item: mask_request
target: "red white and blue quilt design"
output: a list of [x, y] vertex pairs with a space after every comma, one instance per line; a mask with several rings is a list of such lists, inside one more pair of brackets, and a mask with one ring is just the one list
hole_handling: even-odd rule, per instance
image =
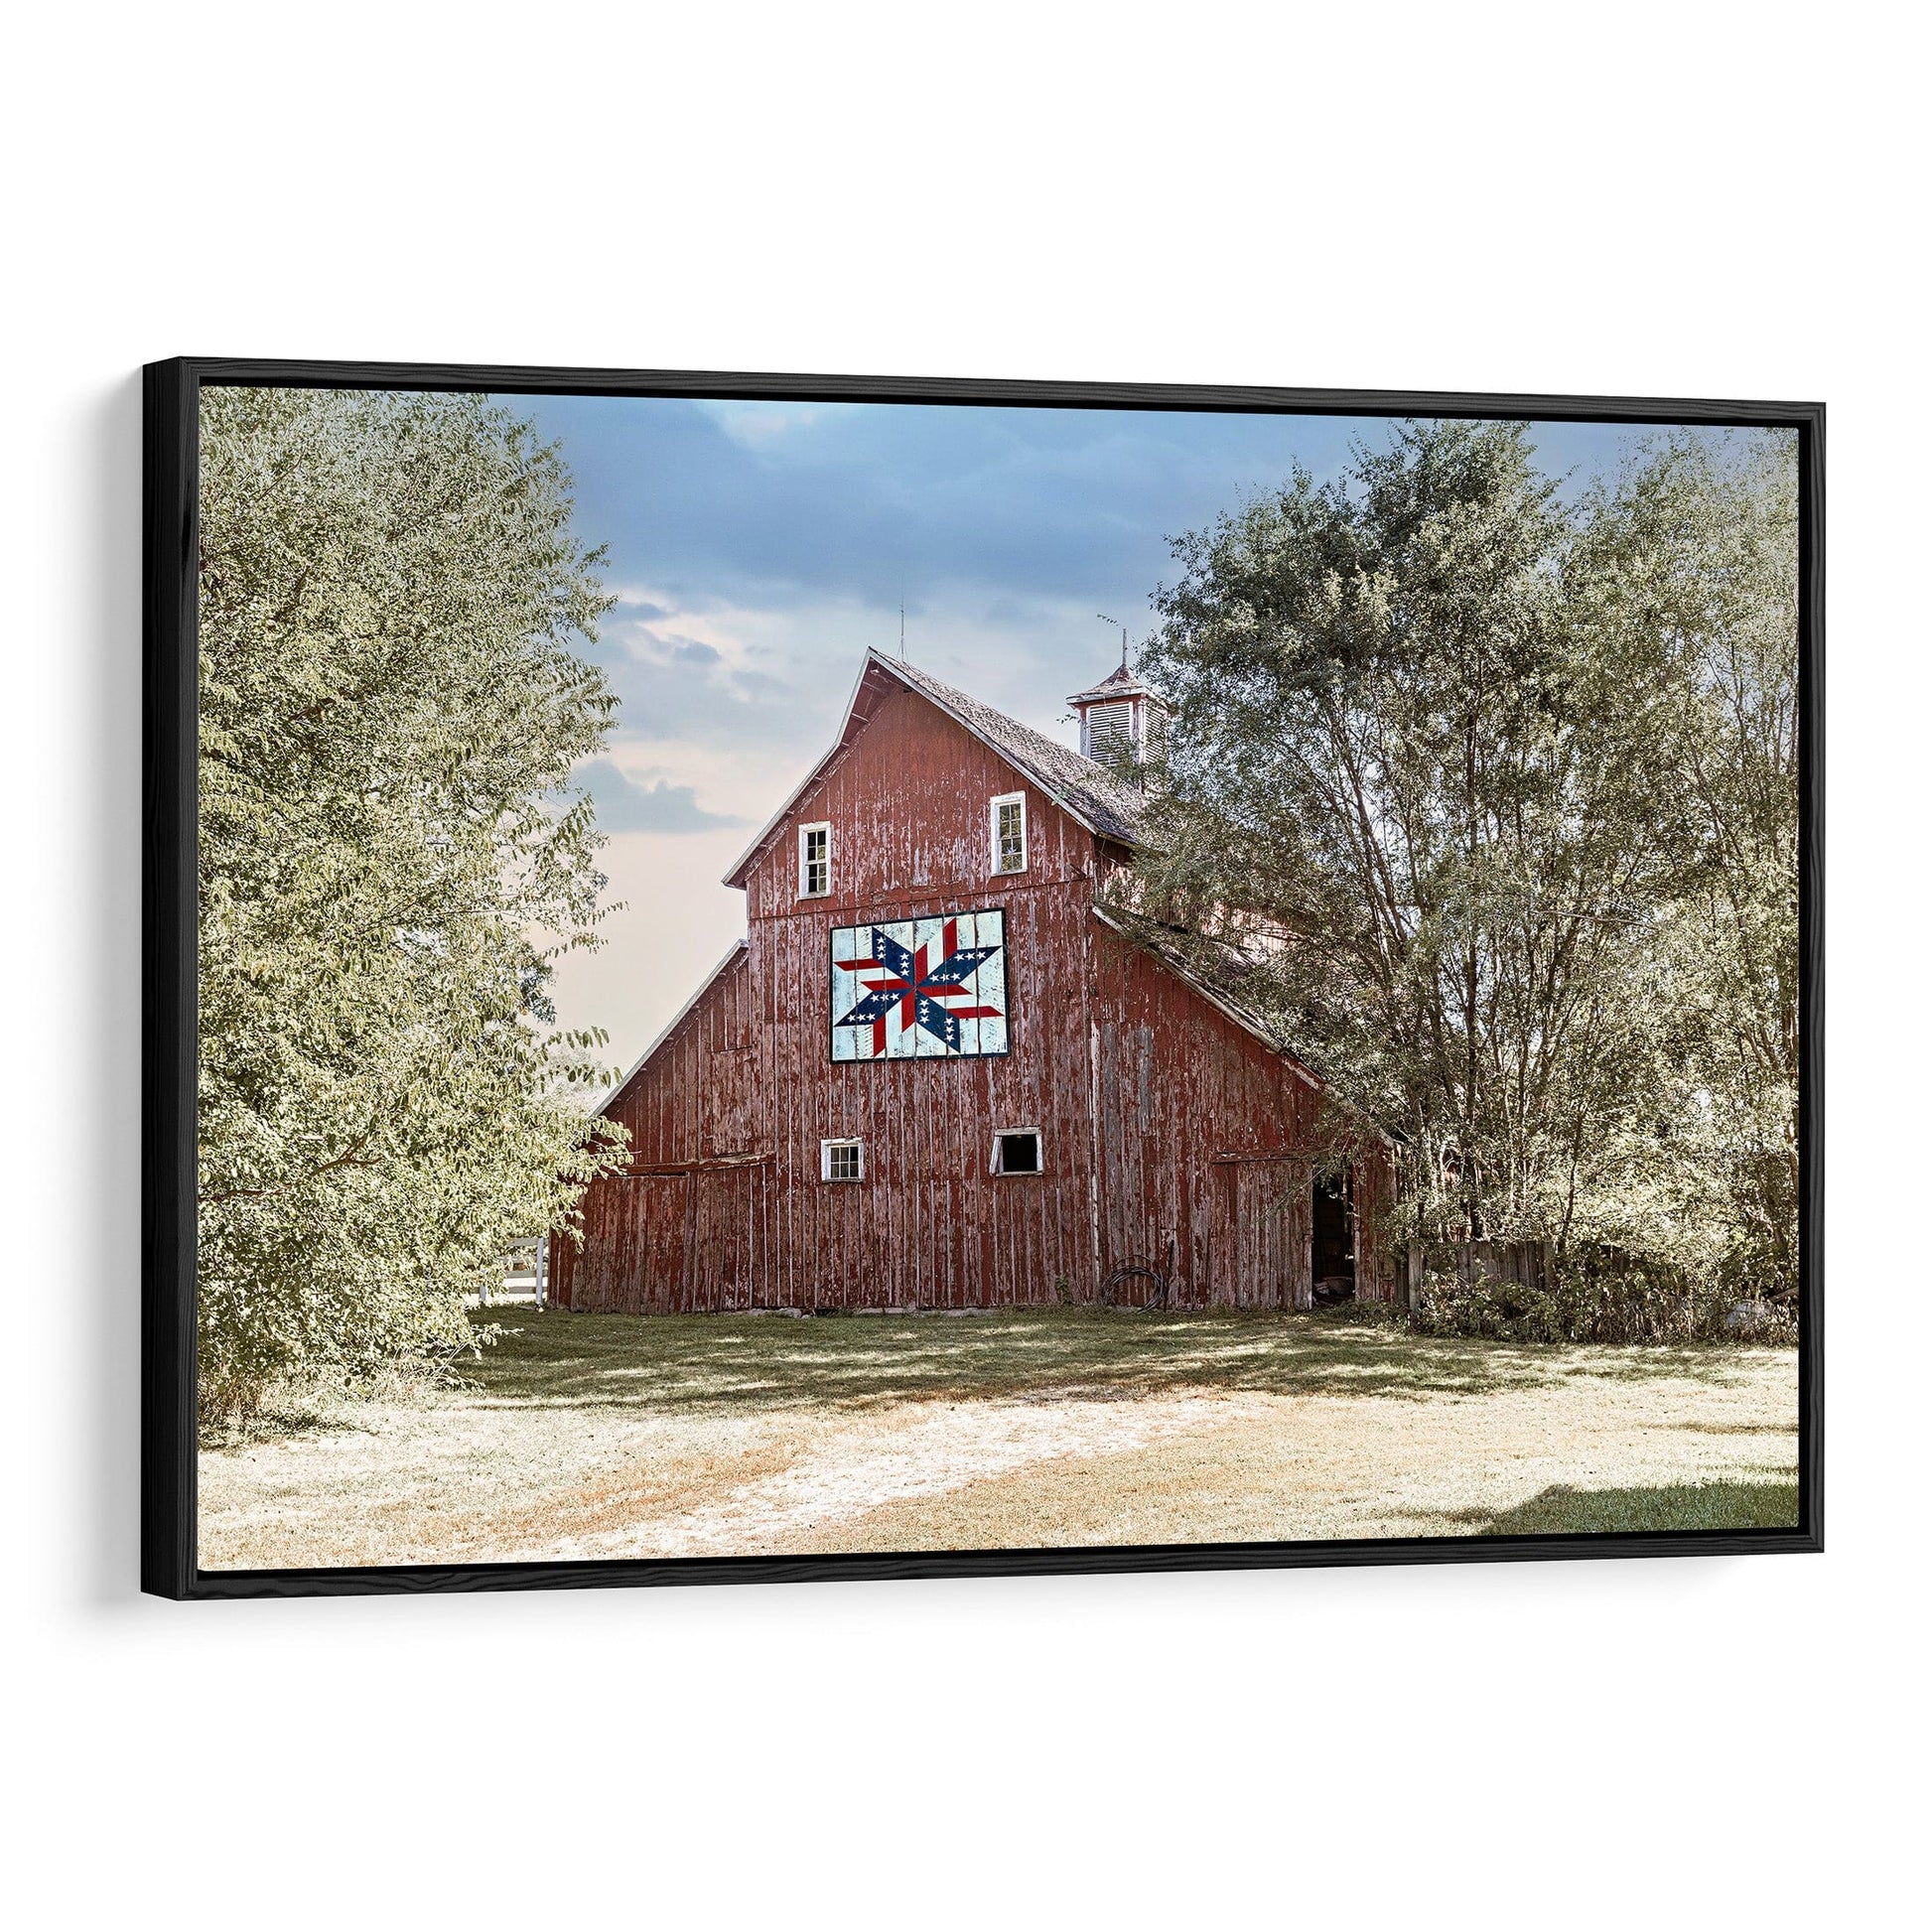
[[830, 955], [830, 1036], [833, 1061], [999, 1055], [1009, 1051], [1007, 962], [1003, 910], [989, 910], [832, 929]]

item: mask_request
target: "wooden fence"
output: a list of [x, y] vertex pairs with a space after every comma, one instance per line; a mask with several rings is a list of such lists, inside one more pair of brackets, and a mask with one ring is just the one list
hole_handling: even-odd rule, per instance
[[[1482, 1240], [1457, 1243], [1454, 1249], [1454, 1270], [1464, 1288], [1473, 1288], [1481, 1278], [1541, 1290], [1553, 1284], [1556, 1264], [1556, 1244], [1551, 1241], [1503, 1242]], [[1413, 1309], [1420, 1304], [1425, 1268], [1425, 1249], [1421, 1243], [1411, 1243], [1408, 1253], [1407, 1285], [1409, 1306]]]

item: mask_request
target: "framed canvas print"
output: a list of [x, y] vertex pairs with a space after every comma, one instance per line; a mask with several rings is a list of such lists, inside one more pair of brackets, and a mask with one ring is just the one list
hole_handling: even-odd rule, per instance
[[144, 1587], [178, 1597], [1821, 1549], [1822, 406], [1799, 404], [176, 359], [146, 371]]

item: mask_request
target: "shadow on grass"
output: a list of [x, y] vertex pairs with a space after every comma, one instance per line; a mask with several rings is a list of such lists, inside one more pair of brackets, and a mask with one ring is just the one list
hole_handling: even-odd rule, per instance
[[1556, 1484], [1513, 1509], [1494, 1515], [1464, 1512], [1453, 1519], [1468, 1526], [1465, 1533], [1478, 1536], [1797, 1528], [1799, 1519], [1798, 1487], [1794, 1477], [1768, 1474], [1759, 1478], [1582, 1491]]
[[1418, 1337], [1399, 1328], [1307, 1314], [1136, 1313], [1086, 1310], [1024, 1310], [952, 1318], [942, 1315], [795, 1319], [743, 1315], [596, 1315], [557, 1311], [513, 1322], [467, 1372], [483, 1403], [559, 1407], [736, 1412], [835, 1407], [860, 1409], [913, 1401], [1131, 1399], [1204, 1387], [1240, 1393], [1433, 1398], [1554, 1386], [1581, 1375], [1641, 1382], [1689, 1378], [1720, 1384], [1737, 1380], [1740, 1365], [1720, 1351], [1693, 1349], [1570, 1349]]
[[442, 1397], [476, 1387], [475, 1377], [466, 1377], [460, 1364], [411, 1372], [387, 1371], [364, 1381], [326, 1375], [270, 1385], [261, 1407], [247, 1418], [198, 1423], [198, 1445], [203, 1450], [239, 1451], [271, 1443], [372, 1433], [384, 1407], [420, 1408]]

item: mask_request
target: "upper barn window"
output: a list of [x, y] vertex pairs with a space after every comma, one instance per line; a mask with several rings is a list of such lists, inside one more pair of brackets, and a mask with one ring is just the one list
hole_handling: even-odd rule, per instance
[[1028, 863], [1027, 846], [1026, 800], [1023, 792], [995, 797], [991, 802], [991, 828], [992, 868], [997, 875], [1026, 872]]
[[1042, 1172], [1040, 1131], [1035, 1128], [1000, 1130], [994, 1140], [992, 1172], [996, 1174], [1037, 1174]]
[[831, 890], [829, 845], [830, 829], [828, 822], [800, 826], [798, 834], [798, 893], [801, 897], [826, 896]]

